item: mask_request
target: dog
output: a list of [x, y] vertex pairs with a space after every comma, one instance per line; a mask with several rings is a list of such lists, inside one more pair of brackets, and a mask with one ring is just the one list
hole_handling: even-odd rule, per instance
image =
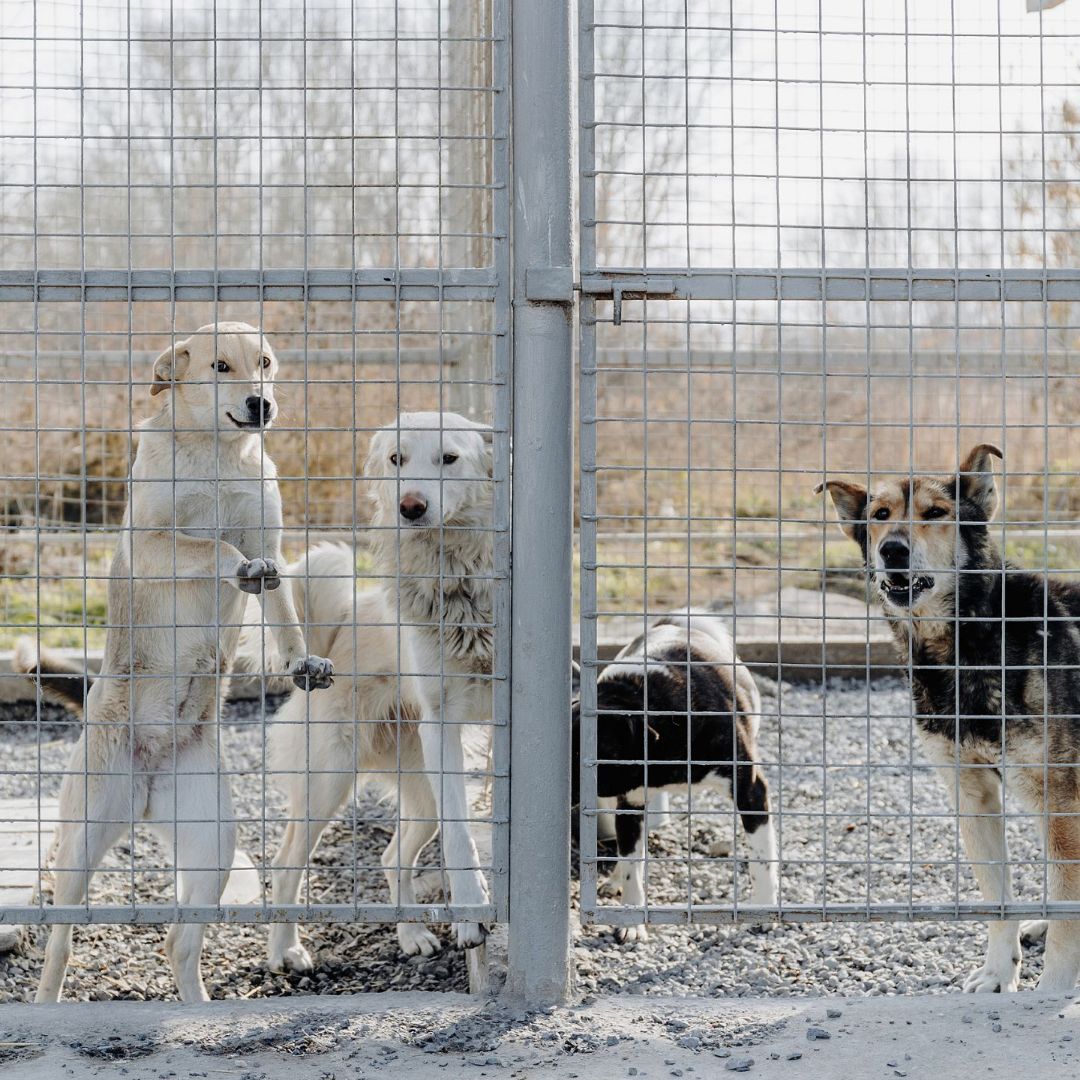
[[[289, 589], [280, 589], [282, 509], [273, 461], [265, 454], [262, 437], [278, 414], [273, 385], [279, 364], [265, 336], [245, 323], [209, 324], [165, 351], [154, 361], [151, 396], [165, 395], [160, 411], [142, 423], [130, 480], [130, 496], [108, 581], [108, 623], [102, 668], [85, 697], [85, 723], [62, 780], [54, 869], [56, 906], [83, 904], [93, 875], [107, 851], [139, 821], [145, 821], [175, 850], [179, 904], [216, 906], [234, 860], [235, 830], [230, 792], [219, 759], [217, 722], [222, 687], [234, 655], [248, 593], [260, 597], [266, 625], [272, 627], [285, 672], [306, 691], [332, 685], [332, 663], [308, 652]], [[18, 649], [19, 668], [77, 709], [83, 708], [83, 672], [25, 638]], [[208, 1001], [200, 970], [204, 926], [192, 923], [171, 927], [165, 949], [183, 1001]], [[36, 1001], [58, 1001], [70, 956], [71, 925], [52, 927]]]
[[[704, 612], [684, 611], [660, 618], [642, 635], [629, 643], [597, 677], [596, 790], [599, 801], [615, 799], [615, 833], [620, 862], [602, 889], [611, 895], [621, 890], [625, 904], [639, 907], [645, 903], [644, 858], [647, 834], [646, 809], [655, 807], [659, 793], [692, 790], [700, 786], [721, 786], [729, 791], [739, 812], [750, 851], [751, 905], [776, 906], [778, 894], [778, 855], [774, 827], [770, 815], [768, 784], [757, 762], [756, 740], [761, 718], [761, 698], [752, 676], [737, 656], [731, 637], [719, 619]], [[575, 698], [571, 710], [573, 759], [573, 801], [579, 804], [580, 698]], [[619, 942], [647, 941], [645, 924], [617, 927], [616, 937]]]
[[[341, 578], [354, 578], [352, 558], [344, 549], [318, 548], [309, 554], [306, 572], [296, 572], [297, 599], [309, 627], [334, 629], [324, 648], [341, 670], [354, 673], [307, 714], [306, 703], [293, 694], [270, 731], [271, 761], [286, 774], [289, 825], [275, 861], [272, 882], [274, 903], [296, 903], [303, 871], [322, 833], [346, 799], [357, 774], [400, 776], [402, 826], [382, 855], [393, 904], [414, 904], [412, 870], [421, 851], [440, 830], [451, 903], [483, 905], [489, 897], [469, 825], [461, 725], [490, 719], [493, 652], [493, 602], [492, 465], [489, 429], [454, 413], [407, 412], [373, 434], [363, 471], [371, 486], [378, 590], [343, 590]], [[268, 963], [273, 970], [310, 971], [313, 965], [295, 924], [280, 924], [271, 928]], [[431, 956], [440, 948], [439, 939], [423, 924], [400, 923], [398, 941], [405, 954]], [[484, 941], [487, 929], [478, 923], [458, 923], [451, 929], [458, 948], [476, 947]], [[315, 587], [330, 578], [334, 585]]]
[[[815, 490], [830, 494], [844, 534], [859, 545], [872, 590], [891, 627], [903, 662], [910, 665], [916, 724], [924, 750], [944, 782], [959, 815], [960, 833], [984, 899], [996, 903], [1011, 899], [1002, 798], [1002, 769], [1009, 768], [1009, 788], [1044, 822], [1049, 900], [1080, 900], [1080, 788], [1080, 738], [1074, 718], [1080, 707], [1080, 586], [1016, 568], [1004, 560], [988, 529], [998, 503], [991, 459], [1003, 456], [995, 445], [974, 446], [954, 474], [941, 478], [924, 475], [880, 482], [872, 491], [852, 481], [827, 480]], [[986, 960], [963, 984], [969, 992], [1016, 991], [1021, 964], [1020, 922], [991, 921]], [[1080, 967], [1080, 921], [1049, 920], [1040, 991], [1071, 993]]]
[[[355, 554], [342, 544], [322, 544], [289, 568], [288, 576], [297, 610], [307, 626], [311, 646], [328, 656], [339, 674], [331, 691], [312, 699], [294, 692], [275, 716], [268, 738], [270, 766], [275, 780], [284, 786], [288, 802], [288, 822], [283, 840], [273, 862], [272, 893], [274, 905], [297, 904], [304, 870], [322, 834], [346, 801], [358, 776], [365, 776], [399, 799], [400, 825], [382, 855], [392, 904], [414, 904], [413, 872], [419, 855], [439, 830], [432, 787], [424, 773], [425, 760], [417, 726], [422, 711], [408, 676], [403, 676], [395, 612], [388, 593], [382, 587], [355, 591]], [[294, 923], [276, 923], [270, 927], [268, 966], [275, 971], [310, 972], [314, 965]], [[439, 939], [423, 924], [402, 922], [396, 927], [400, 946], [404, 954], [430, 956], [440, 950]]]

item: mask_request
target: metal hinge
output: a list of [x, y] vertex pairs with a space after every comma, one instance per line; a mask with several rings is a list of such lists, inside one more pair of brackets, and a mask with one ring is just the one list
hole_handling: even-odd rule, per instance
[[677, 295], [676, 282], [671, 278], [645, 276], [620, 278], [610, 278], [598, 275], [587, 276], [580, 282], [574, 282], [572, 271], [569, 267], [528, 268], [526, 275], [526, 298], [532, 301], [555, 303], [571, 303], [575, 291], [594, 297], [611, 297], [613, 302], [613, 324], [620, 325], [622, 321], [622, 302], [624, 298], [638, 297], [669, 298]]

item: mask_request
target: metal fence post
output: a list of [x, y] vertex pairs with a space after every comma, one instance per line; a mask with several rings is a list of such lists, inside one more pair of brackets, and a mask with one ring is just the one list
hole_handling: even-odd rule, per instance
[[568, 0], [518, 0], [512, 4], [513, 204], [513, 502], [512, 555], [510, 913], [507, 992], [532, 1002], [559, 1002], [570, 993], [569, 935], [570, 703], [573, 457], [572, 448], [572, 321], [569, 303], [529, 301], [525, 279], [556, 268], [569, 287], [571, 259], [570, 28]]

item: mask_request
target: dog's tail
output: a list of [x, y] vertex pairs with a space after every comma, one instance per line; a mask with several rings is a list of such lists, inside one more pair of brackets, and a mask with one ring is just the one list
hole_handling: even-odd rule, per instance
[[84, 711], [86, 697], [94, 678], [82, 667], [71, 662], [58, 651], [42, 647], [32, 638], [22, 637], [16, 643], [13, 664], [14, 670], [30, 678], [39, 688], [45, 697], [81, 715]]
[[[320, 656], [328, 656], [334, 639], [344, 623], [352, 623], [351, 601], [355, 586], [355, 551], [345, 544], [328, 542], [314, 546], [301, 558], [287, 566], [282, 586], [290, 588], [300, 625], [304, 631], [308, 652]], [[243, 628], [232, 670], [237, 675], [255, 675], [280, 669], [273, 629], [263, 626], [257, 598], [251, 597], [248, 602]], [[288, 678], [266, 683], [271, 692], [286, 692], [293, 686]]]

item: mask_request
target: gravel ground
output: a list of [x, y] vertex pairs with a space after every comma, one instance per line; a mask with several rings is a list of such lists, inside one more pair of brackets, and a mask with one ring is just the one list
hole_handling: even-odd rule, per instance
[[[760, 747], [780, 823], [782, 899], [796, 903], [949, 901], [978, 895], [961, 855], [945, 792], [923, 763], [912, 730], [908, 692], [900, 682], [834, 682], [824, 688], [783, 685], [766, 697]], [[979, 923], [802, 923], [765, 928], [737, 925], [650, 928], [649, 942], [619, 947], [608, 927], [578, 927], [574, 932], [579, 988], [586, 993], [714, 996], [938, 993], [953, 990], [982, 959], [986, 929]], [[450, 949], [430, 959], [400, 957], [393, 927], [344, 924], [307, 927], [306, 939], [318, 965], [312, 977], [277, 976], [264, 971], [265, 927], [210, 926], [204, 956], [204, 975], [212, 997], [260, 997], [400, 990], [466, 990], [464, 957]], [[724, 798], [698, 795], [690, 817], [683, 801], [651, 836], [647, 883], [650, 903], [730, 903], [736, 881], [740, 895], [747, 894], [745, 862], [706, 855], [717, 839], [741, 841]], [[77, 929], [73, 964], [65, 988], [65, 999], [169, 999], [176, 993], [162, 950], [164, 928], [99, 927]], [[363, 793], [343, 820], [331, 827], [315, 855], [310, 898], [322, 902], [386, 901], [378, 857], [393, 827], [391, 809]], [[268, 861], [280, 839], [283, 799], [262, 774], [263, 730], [255, 702], [233, 702], [228, 709], [225, 742], [240, 825], [239, 840], [258, 865]], [[6, 754], [0, 797], [34, 795], [39, 761], [43, 772], [61, 768], [76, 730], [60, 710], [48, 710], [39, 741], [33, 706], [15, 705], [0, 711], [0, 738]], [[0, 1001], [28, 1000], [41, 963], [44, 931], [32, 928], [24, 952], [0, 957]], [[1009, 824], [1017, 896], [1038, 899], [1040, 878], [1035, 824], [1018, 818]], [[134, 847], [138, 898], [144, 901], [171, 899], [171, 879], [157, 868], [168, 862], [153, 838], [139, 829]], [[120, 846], [111, 855], [94, 888], [94, 899], [130, 903], [132, 848]], [[1023, 985], [1032, 986], [1041, 969], [1041, 945], [1026, 949]], [[261, 824], [265, 787], [266, 827]]]

